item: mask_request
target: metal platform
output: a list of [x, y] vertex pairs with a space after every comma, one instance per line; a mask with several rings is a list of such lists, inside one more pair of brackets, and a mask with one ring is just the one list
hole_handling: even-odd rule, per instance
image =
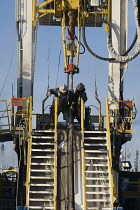
[[[55, 18], [53, 14], [47, 14], [39, 18], [39, 25], [43, 25], [56, 26], [61, 26], [61, 24], [60, 19]], [[95, 21], [96, 20], [92, 17], [88, 17], [87, 19], [86, 17], [85, 23], [85, 27], [96, 27], [94, 26], [98, 27], [102, 27], [103, 23], [102, 22], [97, 20]], [[66, 22], [66, 26], [68, 26], [68, 22]]]

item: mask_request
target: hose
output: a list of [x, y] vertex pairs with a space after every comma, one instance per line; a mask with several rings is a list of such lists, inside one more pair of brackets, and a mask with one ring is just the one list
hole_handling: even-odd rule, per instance
[[[109, 31], [108, 36], [108, 47], [109, 51], [113, 58], [108, 58], [102, 57], [93, 52], [88, 45], [86, 40], [85, 31], [85, 17], [84, 15], [83, 22], [83, 26], [82, 31], [83, 41], [87, 49], [92, 55], [101, 60], [108, 61], [116, 61], [114, 60], [124, 62], [129, 61], [133, 59], [138, 55], [140, 50], [139, 51], [139, 46], [137, 51], [137, 46], [136, 49], [133, 54], [129, 56], [125, 56], [128, 54], [135, 44], [138, 36], [137, 34], [137, 30], [136, 30], [135, 36], [132, 43], [125, 53], [124, 52], [121, 56], [116, 53], [112, 45], [111, 32], [111, 30]], [[86, 11], [86, 1], [84, 0], [84, 11]], [[110, 25], [110, 29], [111, 28], [111, 24], [106, 22], [106, 23]], [[137, 7], [137, 4], [135, 4], [135, 7]], [[134, 0], [132, 0], [133, 2], [134, 5]], [[137, 27], [137, 29], [140, 29], [138, 27], [138, 26]], [[137, 24], [137, 22], [136, 20], [136, 26]], [[105, 22], [104, 20], [101, 21]], [[136, 13], [135, 16], [136, 18]], [[119, 58], [121, 57], [122, 59]], [[140, 1], [140, 0], [137, 0], [139, 1]], [[125, 60], [127, 61], [124, 61]]]
[[[101, 60], [108, 61], [113, 61], [116, 59], [112, 58], [105, 58], [98, 55], [92, 51], [87, 43], [85, 33], [85, 16], [84, 14], [83, 22], [82, 33], [83, 41], [88, 51], [95, 57]], [[86, 0], [84, 0], [84, 11], [88, 11], [86, 9]]]
[[140, 27], [140, 0], [137, 0], [138, 8], [138, 21]]
[[109, 32], [108, 34], [108, 40], [107, 45], [108, 43], [108, 49], [111, 56], [116, 60], [120, 62], [128, 62], [132, 60], [136, 57], [137, 57], [140, 52], [140, 28], [138, 22], [138, 6], [136, 0], [132, 0], [134, 8], [134, 13], [136, 25], [137, 33], [137, 39], [138, 39], [136, 47], [134, 51], [131, 55], [127, 56], [122, 56], [117, 53], [114, 49], [112, 44], [112, 40], [110, 34]]
[[93, 52], [87, 43], [85, 33], [85, 17], [84, 15], [83, 22], [82, 35], [84, 44], [87, 49], [90, 53], [92, 55], [97, 58], [101, 60], [108, 61], [113, 61], [116, 59], [112, 58], [108, 58], [102, 57]]
[[[80, 44], [83, 48], [83, 52], [80, 52], [80, 54], [84, 54], [85, 52], [85, 47], [80, 41]], [[78, 39], [76, 35], [75, 37], [78, 42]]]

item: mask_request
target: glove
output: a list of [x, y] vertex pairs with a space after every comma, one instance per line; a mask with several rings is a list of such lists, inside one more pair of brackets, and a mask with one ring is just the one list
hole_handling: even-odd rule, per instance
[[74, 107], [72, 106], [70, 106], [70, 111], [73, 111], [74, 113]]
[[51, 92], [49, 90], [47, 93], [48, 96], [51, 96]]

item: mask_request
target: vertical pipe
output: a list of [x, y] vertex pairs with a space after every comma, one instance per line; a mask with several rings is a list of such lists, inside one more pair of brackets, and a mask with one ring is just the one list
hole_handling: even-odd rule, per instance
[[69, 176], [68, 183], [68, 187], [69, 203], [69, 210], [73, 210], [75, 209], [74, 196], [74, 164], [73, 149], [74, 137], [73, 132], [74, 128], [73, 123], [73, 110], [70, 110], [69, 113], [69, 126], [68, 143], [68, 167], [69, 165], [68, 170], [68, 178]]
[[[70, 111], [69, 116], [69, 128], [68, 145], [68, 155], [69, 171], [68, 169], [69, 175], [68, 173], [69, 179], [69, 184], [68, 189], [69, 193], [69, 210], [73, 210], [75, 209], [74, 194], [74, 166], [73, 149], [73, 139], [74, 137], [73, 132], [74, 128], [73, 123], [73, 111]], [[73, 12], [69, 12], [68, 15], [69, 19], [68, 36], [68, 45], [71, 46], [74, 46], [75, 34], [75, 16]], [[69, 88], [72, 92], [73, 90], [73, 71], [70, 71], [69, 80]], [[71, 51], [71, 47], [70, 47], [69, 54], [69, 63], [67, 64], [72, 64], [73, 62], [74, 53], [72, 49]]]
[[65, 33], [65, 10], [63, 13], [62, 22], [62, 26], [61, 24], [62, 28], [62, 40], [64, 55], [64, 66], [67, 67], [67, 59], [66, 46]]
[[81, 33], [81, 19], [80, 10], [78, 7], [78, 19], [77, 17], [78, 21], [78, 32], [79, 30], [78, 35], [77, 47], [76, 58], [76, 67], [78, 67], [79, 61], [80, 45], [81, 45], [80, 41]]
[[36, 26], [36, 0], [32, 0], [32, 16], [33, 26]]

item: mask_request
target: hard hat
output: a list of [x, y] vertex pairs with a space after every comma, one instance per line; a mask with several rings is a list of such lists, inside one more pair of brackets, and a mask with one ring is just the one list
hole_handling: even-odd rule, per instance
[[66, 85], [64, 84], [59, 87], [59, 91], [63, 93], [66, 93], [68, 89]]
[[84, 90], [85, 88], [84, 84], [83, 83], [79, 83], [78, 85], [77, 83], [76, 89], [79, 90]]

